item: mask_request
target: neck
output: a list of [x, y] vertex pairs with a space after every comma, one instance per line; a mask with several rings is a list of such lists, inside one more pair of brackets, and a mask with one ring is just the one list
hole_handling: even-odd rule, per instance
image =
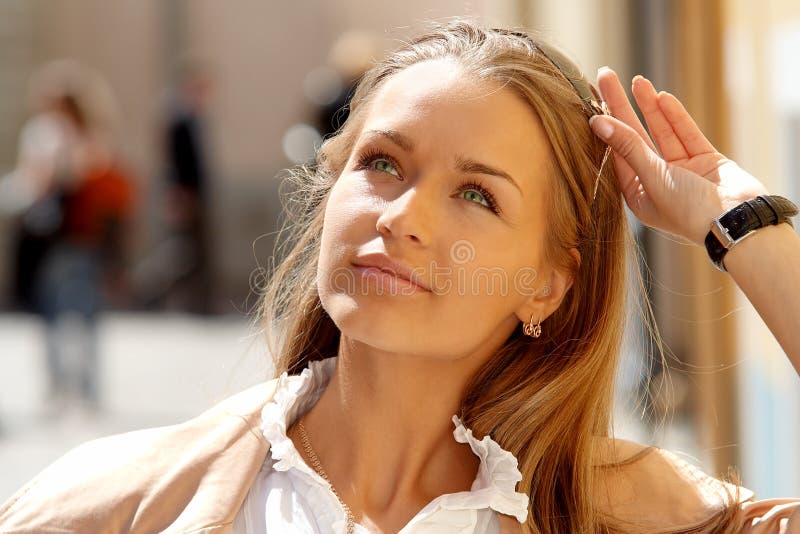
[[453, 437], [452, 416], [457, 413], [467, 382], [484, 360], [476, 356], [452, 360], [410, 356], [381, 351], [342, 336], [335, 372], [319, 400], [304, 418], [304, 423], [319, 459], [342, 497], [358, 516], [357, 510], [379, 514], [402, 507], [404, 503], [417, 510], [437, 495], [469, 490], [477, 472], [479, 461], [467, 444], [459, 444]]

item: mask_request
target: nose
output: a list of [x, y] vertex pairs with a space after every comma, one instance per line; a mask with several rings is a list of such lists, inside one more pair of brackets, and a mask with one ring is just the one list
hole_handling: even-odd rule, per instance
[[421, 187], [418, 179], [416, 184], [408, 188], [398, 197], [385, 203], [385, 208], [377, 220], [376, 229], [384, 236], [392, 235], [403, 240], [407, 239], [416, 244], [423, 245], [429, 244], [435, 211], [434, 200], [434, 184], [429, 180], [427, 188]]

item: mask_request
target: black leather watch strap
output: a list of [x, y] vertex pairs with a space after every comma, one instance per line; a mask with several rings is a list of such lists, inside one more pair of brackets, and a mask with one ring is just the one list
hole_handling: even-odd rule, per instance
[[712, 222], [711, 229], [705, 239], [705, 244], [709, 257], [714, 265], [723, 272], [727, 272], [722, 261], [725, 255], [730, 248], [755, 230], [762, 227], [786, 222], [793, 226], [790, 218], [798, 214], [798, 207], [786, 198], [776, 195], [760, 195], [754, 199], [750, 199], [727, 211]]

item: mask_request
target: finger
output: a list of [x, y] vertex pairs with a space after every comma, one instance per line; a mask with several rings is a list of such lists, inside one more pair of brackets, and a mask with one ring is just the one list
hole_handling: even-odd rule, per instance
[[666, 118], [670, 123], [673, 130], [688, 153], [689, 157], [710, 152], [717, 151], [714, 147], [703, 134], [695, 122], [680, 101], [672, 94], [663, 91], [658, 94], [658, 103]]
[[627, 174], [616, 173], [620, 185], [620, 189], [627, 203], [638, 217], [642, 215], [633, 207], [642, 203], [637, 201], [637, 197], [641, 197], [643, 192], [647, 193], [640, 181], [639, 178], [622, 156], [612, 150], [615, 163], [615, 168], [619, 169], [621, 165], [631, 170]]
[[612, 115], [626, 124], [640, 135], [640, 136], [651, 149], [656, 150], [648, 134], [638, 118], [615, 72], [611, 69], [607, 67], [602, 67], [598, 72], [598, 87], [604, 100], [608, 106]]
[[595, 134], [611, 146], [613, 151], [621, 157], [632, 170], [631, 174], [622, 175], [618, 174], [622, 191], [626, 193], [626, 198], [629, 193], [638, 189], [639, 185], [643, 186], [651, 196], [660, 196], [661, 184], [657, 178], [665, 173], [664, 162], [635, 130], [620, 120], [607, 115], [595, 115], [590, 120], [590, 125]]
[[[648, 137], [632, 108], [615, 72], [606, 66], [598, 70], [598, 88], [612, 115], [628, 123], [649, 141]], [[614, 150], [613, 155], [617, 175], [624, 192], [633, 189], [630, 184], [635, 180], [636, 174], [629, 164]]]
[[650, 133], [662, 156], [667, 161], [672, 161], [688, 158], [688, 154], [681, 141], [674, 132], [670, 123], [665, 116], [659, 105], [657, 92], [649, 80], [637, 74], [633, 79], [632, 92], [642, 113]]
[[[611, 156], [613, 157], [617, 176], [621, 184], [627, 184], [636, 179], [636, 173], [624, 158], [618, 153], [612, 150]], [[624, 186], [622, 191], [625, 191]]]
[[787, 534], [796, 534], [800, 533], [800, 505], [798, 505], [795, 511], [791, 515], [788, 520], [786, 525], [785, 532]]

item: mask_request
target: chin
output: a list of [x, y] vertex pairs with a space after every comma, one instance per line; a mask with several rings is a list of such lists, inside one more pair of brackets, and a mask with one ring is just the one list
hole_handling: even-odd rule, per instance
[[421, 348], [417, 340], [426, 338], [409, 332], [415, 329], [410, 323], [415, 323], [414, 315], [394, 313], [385, 303], [381, 304], [377, 297], [369, 296], [362, 296], [355, 298], [351, 296], [334, 295], [329, 298], [321, 298], [324, 309], [339, 329], [342, 335], [378, 349], [394, 352], [415, 352]]

